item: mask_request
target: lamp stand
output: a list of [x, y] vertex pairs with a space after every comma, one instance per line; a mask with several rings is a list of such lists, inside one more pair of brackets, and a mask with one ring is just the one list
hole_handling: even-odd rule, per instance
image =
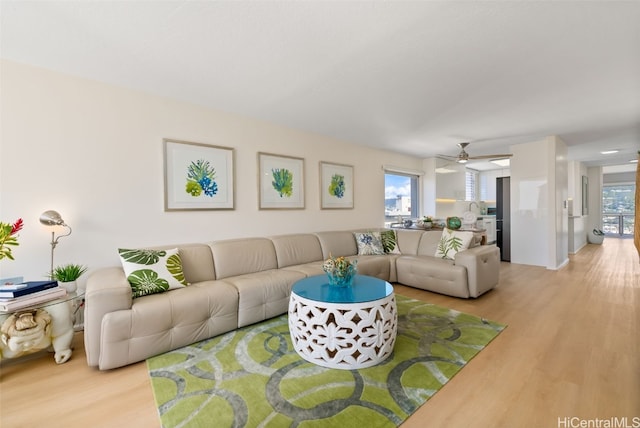
[[62, 225], [66, 227], [70, 230], [66, 234], [55, 237], [55, 231], [51, 231], [51, 240], [50, 244], [51, 246], [50, 269], [50, 277], [53, 281], [54, 277], [54, 250], [58, 243], [58, 241], [61, 237], [65, 237], [70, 235], [72, 231], [71, 226], [70, 228], [67, 224]]

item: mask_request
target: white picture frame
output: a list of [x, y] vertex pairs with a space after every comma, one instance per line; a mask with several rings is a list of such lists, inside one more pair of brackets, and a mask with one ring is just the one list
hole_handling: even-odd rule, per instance
[[353, 166], [322, 161], [320, 163], [320, 181], [321, 209], [354, 209], [354, 170]]
[[259, 210], [280, 209], [305, 209], [304, 175], [304, 159], [296, 157], [274, 154], [270, 153], [258, 152], [258, 171], [259, 205]]
[[234, 210], [235, 188], [234, 179], [234, 148], [168, 139], [164, 139], [164, 179], [165, 183], [164, 202], [164, 211], [203, 210]]

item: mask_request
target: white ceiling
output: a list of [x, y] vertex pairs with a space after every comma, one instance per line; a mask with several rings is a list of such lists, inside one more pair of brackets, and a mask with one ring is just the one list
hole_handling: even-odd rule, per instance
[[[569, 146], [569, 158], [591, 165], [623, 164], [634, 158], [640, 147], [640, 1], [541, 2], [473, 1], [10, 1], [0, 1], [0, 54], [3, 58], [191, 102], [353, 142], [425, 158], [438, 154], [457, 155], [456, 142], [473, 141], [466, 151], [473, 155], [509, 152], [509, 146], [558, 134]], [[619, 154], [602, 156], [600, 150], [619, 149]]]

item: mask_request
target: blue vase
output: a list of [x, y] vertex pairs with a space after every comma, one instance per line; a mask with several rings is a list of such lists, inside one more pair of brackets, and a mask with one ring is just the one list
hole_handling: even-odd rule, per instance
[[346, 271], [340, 272], [335, 270], [326, 272], [330, 286], [341, 287], [348, 287], [352, 286], [357, 272], [357, 268], [352, 264]]

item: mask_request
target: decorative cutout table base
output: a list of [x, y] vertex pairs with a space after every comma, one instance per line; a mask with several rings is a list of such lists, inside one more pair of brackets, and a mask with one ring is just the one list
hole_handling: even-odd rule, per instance
[[[339, 369], [359, 369], [373, 366], [380, 363], [390, 356], [394, 347], [397, 331], [397, 309], [392, 287], [386, 296], [375, 300], [338, 303], [307, 299], [297, 294], [294, 286], [289, 303], [289, 327], [294, 348], [301, 357], [310, 362], [325, 367]], [[358, 276], [361, 282], [366, 277]], [[381, 281], [374, 278], [369, 279]]]

